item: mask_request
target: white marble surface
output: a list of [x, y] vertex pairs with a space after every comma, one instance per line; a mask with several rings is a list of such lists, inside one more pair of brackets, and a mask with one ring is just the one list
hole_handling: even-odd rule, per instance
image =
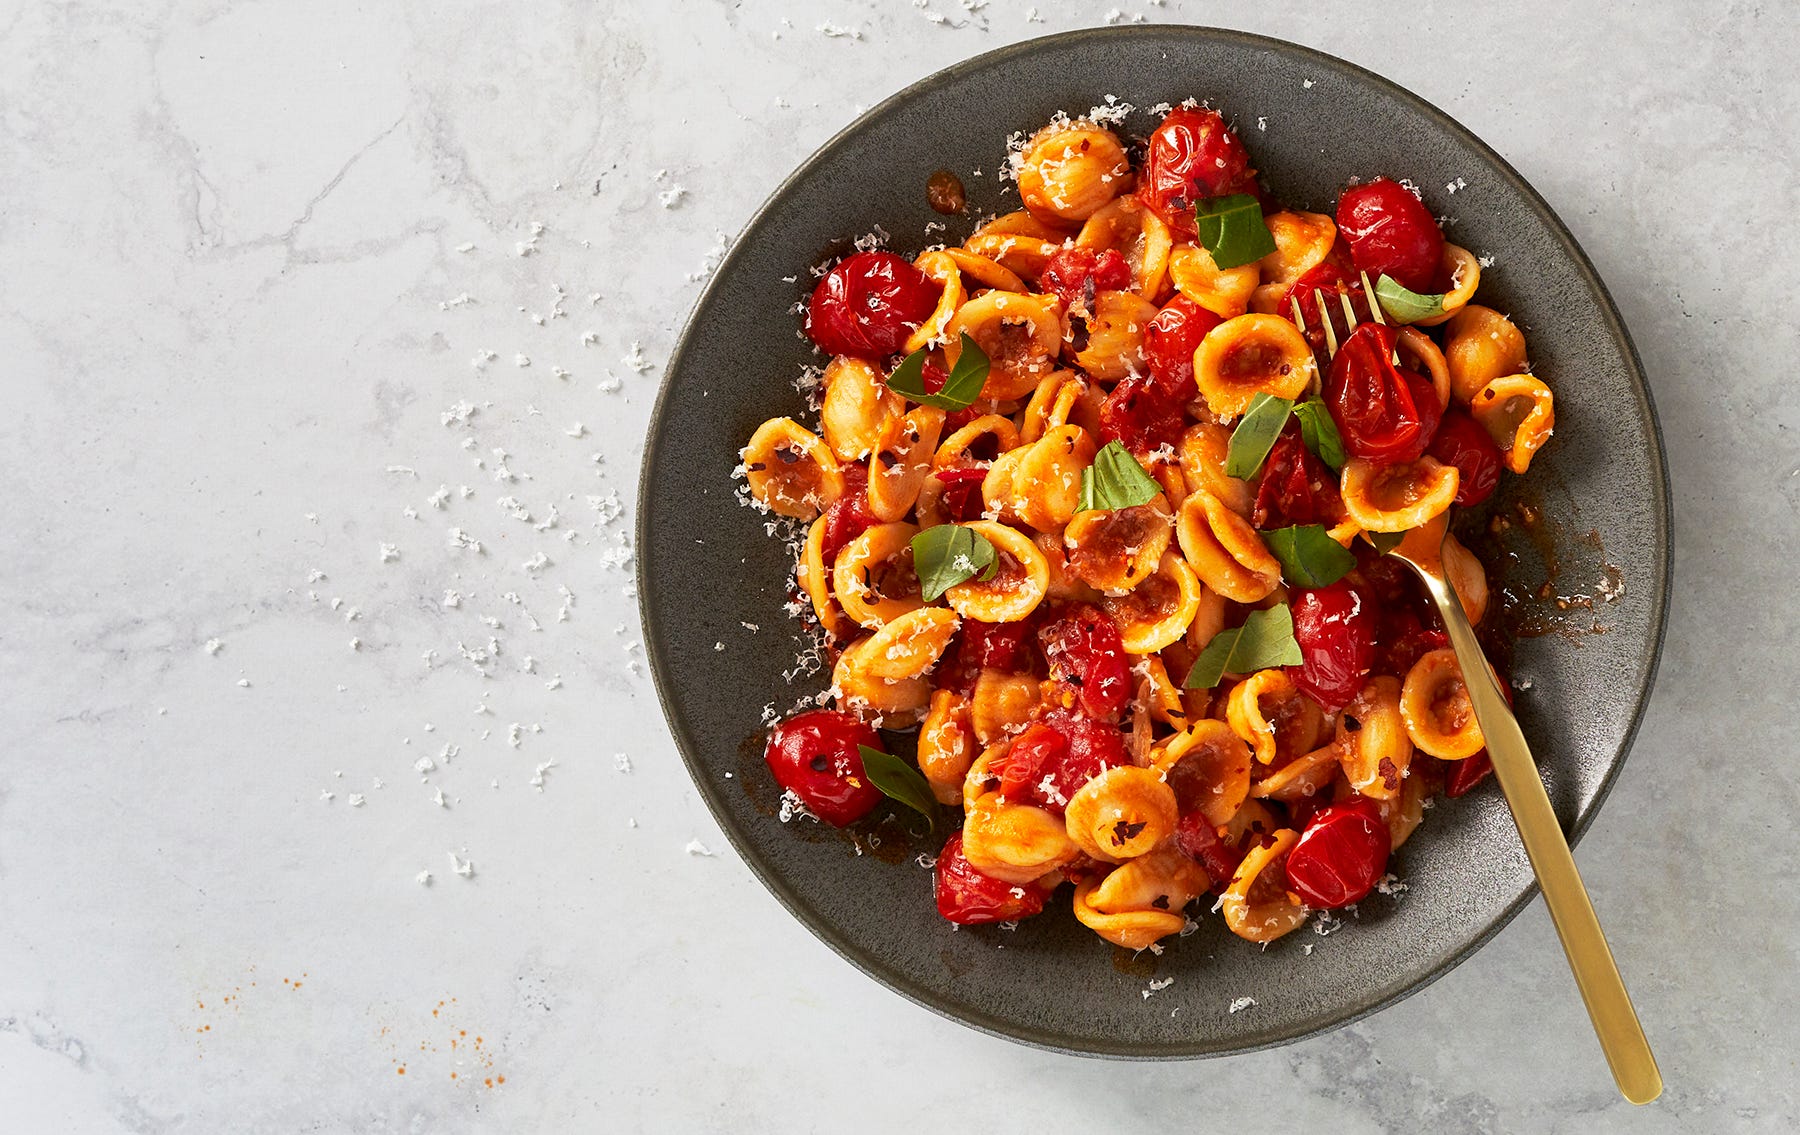
[[[1223, 1129], [1249, 1113], [1271, 1130], [1779, 1132], [1797, 1125], [1795, 764], [1791, 758], [1798, 507], [1794, 216], [1800, 215], [1800, 34], [1781, 4], [1639, 6], [1583, 16], [1554, 5], [1410, 5], [1407, 21], [1173, 0], [1123, 15], [1241, 25], [1334, 50], [1420, 91], [1496, 146], [1553, 202], [1593, 256], [1633, 327], [1664, 416], [1677, 504], [1678, 586], [1661, 681], [1636, 754], [1579, 856], [1669, 1079], [1662, 1102], [1636, 1113], [1615, 1098], [1539, 904], [1459, 971], [1374, 1020], [1279, 1051], [1197, 1065], [1121, 1065], [1047, 1055], [970, 1033], [875, 986], [792, 923], [724, 844], [675, 759], [642, 668], [619, 533], [589, 498], [629, 500], [658, 372], [711, 253], [790, 168], [864, 106], [955, 58], [1098, 18], [1081, 5], [911, 3], [564, 4], [99, 3], [0, 3], [0, 446], [9, 480], [0, 509], [0, 1128], [8, 1132]], [[446, 546], [452, 526], [482, 543], [481, 554]]]

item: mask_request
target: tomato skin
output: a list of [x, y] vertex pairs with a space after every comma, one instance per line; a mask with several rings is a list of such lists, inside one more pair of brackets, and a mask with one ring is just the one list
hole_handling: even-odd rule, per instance
[[1309, 907], [1327, 909], [1349, 905], [1367, 896], [1385, 872], [1391, 849], [1391, 836], [1378, 804], [1364, 797], [1354, 797], [1323, 807], [1313, 816], [1286, 859], [1287, 886]]
[[938, 856], [934, 877], [934, 889], [937, 908], [942, 917], [953, 923], [967, 925], [1014, 921], [1041, 913], [1048, 895], [1044, 888], [1031, 883], [1015, 885], [984, 874], [971, 864], [964, 853], [962, 831], [952, 832]]
[[1119, 633], [1111, 617], [1092, 604], [1078, 603], [1067, 607], [1039, 630], [1039, 641], [1049, 667], [1051, 677], [1086, 715], [1103, 722], [1114, 722], [1132, 693], [1128, 667]]
[[1142, 348], [1150, 374], [1159, 389], [1184, 403], [1193, 399], [1198, 390], [1194, 375], [1194, 354], [1202, 339], [1224, 320], [1186, 296], [1178, 294], [1161, 308], [1145, 329]]
[[827, 508], [825, 519], [826, 526], [821, 548], [823, 561], [829, 570], [840, 550], [878, 521], [868, 503], [866, 470], [860, 465], [845, 465], [843, 469], [845, 484], [844, 494]]
[[1459, 470], [1459, 479], [1455, 502], [1458, 506], [1471, 506], [1484, 502], [1498, 485], [1502, 466], [1500, 452], [1488, 432], [1465, 411], [1454, 407], [1445, 411], [1437, 433], [1427, 452], [1436, 459]]
[[1242, 852], [1226, 844], [1218, 835], [1216, 830], [1199, 811], [1192, 811], [1180, 816], [1174, 837], [1177, 848], [1206, 869], [1213, 891], [1222, 891], [1228, 888], [1238, 866], [1244, 857]]
[[1384, 273], [1414, 292], [1433, 295], [1440, 272], [1444, 237], [1431, 213], [1419, 199], [1397, 182], [1385, 177], [1347, 189], [1340, 195], [1336, 215], [1337, 228], [1349, 244], [1357, 268], [1369, 272], [1372, 282]]
[[1093, 292], [1103, 290], [1124, 290], [1130, 288], [1133, 279], [1130, 265], [1118, 251], [1109, 248], [1097, 255], [1091, 248], [1067, 247], [1049, 257], [1038, 282], [1042, 290], [1056, 294], [1066, 306], [1092, 302]]
[[1255, 527], [1265, 529], [1320, 523], [1330, 526], [1344, 518], [1345, 514], [1337, 476], [1315, 455], [1306, 449], [1297, 425], [1289, 423], [1265, 459], [1253, 506], [1252, 522]]
[[1129, 763], [1121, 734], [1117, 728], [1068, 710], [1052, 710], [1025, 728], [991, 767], [1001, 778], [1000, 791], [1009, 801], [1031, 803], [1061, 816], [1071, 798], [1082, 786], [1105, 770]]
[[1102, 404], [1099, 419], [1099, 433], [1103, 442], [1118, 441], [1133, 454], [1145, 454], [1165, 444], [1173, 446], [1180, 438], [1186, 423], [1183, 403], [1169, 398], [1150, 375], [1130, 374], [1116, 383]]
[[805, 318], [805, 332], [820, 348], [830, 354], [879, 360], [900, 350], [911, 333], [931, 315], [941, 294], [941, 287], [908, 261], [889, 252], [868, 251], [853, 254], [830, 270], [814, 289]]
[[1462, 760], [1445, 763], [1445, 795], [1452, 798], [1460, 797], [1475, 788], [1493, 772], [1492, 763], [1486, 748]]
[[1382, 464], [1414, 461], [1426, 453], [1443, 414], [1434, 389], [1425, 377], [1396, 367], [1392, 361], [1396, 334], [1392, 327], [1365, 322], [1344, 341], [1332, 363], [1325, 398], [1348, 454]]
[[1286, 668], [1297, 687], [1330, 712], [1340, 711], [1363, 687], [1375, 662], [1377, 615], [1371, 600], [1346, 579], [1323, 587], [1290, 591], [1290, 605], [1294, 626], [1294, 636], [1302, 654], [1302, 664]]
[[858, 744], [880, 749], [881, 743], [873, 728], [849, 714], [833, 710], [818, 709], [798, 714], [773, 727], [765, 749], [765, 759], [778, 784], [798, 797], [808, 810], [832, 826], [843, 827], [866, 816], [883, 796], [865, 774]]
[[1194, 206], [1199, 200], [1233, 193], [1254, 191], [1254, 175], [1249, 166], [1249, 156], [1243, 145], [1218, 112], [1205, 108], [1182, 107], [1172, 110], [1150, 136], [1139, 175], [1138, 198], [1161, 217], [1178, 235], [1192, 238], [1195, 232]]
[[949, 517], [957, 523], [964, 523], [981, 517], [986, 507], [980, 487], [987, 474], [987, 467], [978, 467], [948, 468], [935, 471], [934, 476], [946, 485], [938, 502]]
[[966, 617], [960, 624], [960, 633], [964, 647], [974, 665], [1017, 674], [1030, 672], [1033, 668], [1031, 636], [1035, 625], [1029, 620], [996, 624]]

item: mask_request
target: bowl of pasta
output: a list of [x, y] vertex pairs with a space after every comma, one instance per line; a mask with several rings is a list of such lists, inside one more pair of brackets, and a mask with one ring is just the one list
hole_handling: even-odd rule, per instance
[[757, 214], [713, 275], [669, 364], [647, 442], [637, 520], [640, 600], [657, 693], [694, 782], [746, 864], [794, 915], [847, 959], [901, 994], [979, 1030], [1063, 1051], [1132, 1058], [1189, 1058], [1271, 1046], [1347, 1022], [1418, 989], [1466, 957], [1516, 914], [1535, 889], [1436, 613], [1390, 556], [1401, 534], [1455, 510], [1443, 564], [1502, 679], [1572, 841], [1589, 825], [1629, 749], [1655, 674], [1669, 571], [1669, 490], [1651, 397], [1624, 326], [1593, 268], [1546, 203], [1501, 158], [1438, 109], [1352, 64], [1288, 43], [1215, 29], [1163, 27], [1069, 33], [1006, 48], [957, 65], [886, 100], [805, 161]]

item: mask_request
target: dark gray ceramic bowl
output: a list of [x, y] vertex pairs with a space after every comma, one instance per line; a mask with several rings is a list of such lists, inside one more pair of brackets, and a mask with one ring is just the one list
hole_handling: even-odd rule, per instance
[[[1517, 610], [1516, 677], [1530, 680], [1517, 708], [1571, 838], [1585, 829], [1620, 768], [1650, 690], [1662, 633], [1670, 560], [1667, 476], [1649, 392], [1621, 319], [1587, 259], [1545, 202], [1494, 152], [1436, 108], [1378, 76], [1316, 51], [1256, 36], [1203, 28], [1152, 27], [1078, 32], [1017, 45], [958, 64], [881, 103], [808, 159], [757, 214], [713, 276], [671, 360], [650, 429], [639, 496], [638, 575], [646, 637], [661, 703], [695, 783], [746, 863], [795, 916], [857, 967], [918, 1003], [987, 1032], [1058, 1050], [1134, 1058], [1180, 1058], [1245, 1051], [1322, 1031], [1384, 1007], [1449, 970], [1513, 917], [1536, 889], [1502, 799], [1491, 783], [1456, 801], [1439, 801], [1394, 863], [1408, 888], [1400, 898], [1374, 896], [1329, 937], [1307, 928], [1263, 949], [1231, 937], [1215, 914], [1159, 957], [1122, 955], [1057, 908], [1017, 928], [954, 929], [934, 912], [930, 875], [913, 857], [936, 848], [890, 817], [854, 835], [775, 819], [777, 792], [760, 760], [764, 706], [784, 711], [828, 678], [783, 679], [802, 640], [783, 610], [792, 563], [756, 513], [734, 502], [731, 472], [757, 423], [806, 410], [790, 381], [814, 356], [789, 308], [809, 292], [808, 266], [879, 223], [902, 252], [934, 242], [923, 184], [940, 166], [964, 173], [973, 212], [1017, 207], [997, 173], [1008, 133], [1034, 130], [1058, 110], [1082, 111], [1112, 94], [1143, 107], [1200, 96], [1233, 117], [1268, 185], [1290, 205], [1328, 210], [1346, 179], [1383, 173], [1414, 179], [1457, 243], [1494, 258], [1480, 295], [1525, 327], [1535, 365], [1557, 392], [1557, 436], [1496, 509], [1539, 508], [1544, 524], [1488, 549], [1521, 594], [1545, 580], [1577, 606], [1528, 601]], [[1622, 577], [1625, 594], [1587, 609], [1579, 600]], [[1143, 135], [1155, 120], [1139, 110], [1120, 129]], [[1146, 1000], [1148, 980], [1177, 979]], [[946, 238], [964, 236], [971, 223], [956, 220]]]

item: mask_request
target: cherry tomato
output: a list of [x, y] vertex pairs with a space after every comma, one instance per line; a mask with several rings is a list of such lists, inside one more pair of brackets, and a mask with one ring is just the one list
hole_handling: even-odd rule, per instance
[[1012, 884], [982, 873], [968, 861], [963, 851], [963, 835], [959, 829], [950, 835], [937, 859], [934, 888], [937, 907], [943, 917], [953, 923], [968, 925], [1013, 921], [1039, 914], [1049, 893], [1035, 884]]
[[1445, 411], [1441, 424], [1427, 452], [1434, 458], [1459, 470], [1459, 481], [1454, 503], [1460, 506], [1476, 505], [1486, 500], [1498, 485], [1501, 469], [1501, 454], [1486, 429], [1460, 408], [1453, 407]]
[[1223, 321], [1219, 316], [1183, 295], [1177, 295], [1161, 308], [1145, 329], [1142, 348], [1149, 372], [1158, 388], [1183, 404], [1193, 399], [1197, 391], [1194, 375], [1194, 353], [1204, 336]]
[[1254, 174], [1249, 168], [1249, 156], [1242, 143], [1215, 110], [1183, 107], [1170, 112], [1149, 138], [1139, 177], [1137, 196], [1180, 235], [1192, 238], [1195, 232], [1194, 204], [1201, 199], [1254, 190]]
[[1119, 729], [1068, 710], [1052, 710], [1021, 732], [991, 767], [1001, 778], [1001, 791], [1010, 801], [1031, 803], [1061, 815], [1076, 791], [1104, 770], [1129, 763]]
[[910, 334], [935, 310], [942, 288], [907, 260], [889, 252], [869, 251], [853, 254], [831, 269], [815, 288], [806, 312], [805, 331], [826, 353], [879, 359], [899, 351]]
[[1174, 837], [1177, 848], [1200, 864], [1207, 872], [1213, 891], [1223, 891], [1229, 886], [1237, 867], [1242, 860], [1243, 853], [1226, 844], [1219, 836], [1216, 830], [1199, 811], [1193, 811], [1182, 815], [1178, 822]]
[[1184, 402], [1170, 398], [1151, 375], [1134, 373], [1120, 379], [1106, 397], [1100, 410], [1099, 433], [1104, 441], [1118, 441], [1134, 454], [1147, 453], [1165, 444], [1173, 446], [1179, 439], [1186, 425]]
[[827, 508], [825, 518], [826, 525], [822, 545], [823, 562], [829, 567], [841, 549], [878, 521], [868, 504], [867, 485], [867, 472], [862, 465], [845, 465], [843, 469], [845, 484], [844, 494]]
[[1453, 798], [1462, 796], [1477, 786], [1492, 773], [1492, 763], [1486, 748], [1462, 760], [1445, 762], [1445, 794]]
[[1444, 237], [1431, 213], [1411, 191], [1386, 177], [1344, 190], [1339, 199], [1336, 216], [1338, 230], [1348, 242], [1357, 268], [1369, 273], [1372, 281], [1384, 273], [1410, 290], [1424, 294], [1434, 294], [1440, 273]]
[[988, 472], [986, 467], [972, 467], [939, 469], [933, 474], [946, 485], [939, 499], [940, 506], [951, 519], [961, 524], [979, 518], [987, 507], [980, 488]]
[[1332, 713], [1342, 709], [1363, 687], [1375, 660], [1377, 614], [1370, 599], [1345, 579], [1323, 587], [1291, 590], [1289, 597], [1295, 637], [1303, 658], [1301, 665], [1286, 669], [1298, 688]]
[[1027, 673], [1033, 669], [1031, 637], [1035, 625], [1029, 620], [995, 624], [965, 617], [960, 624], [960, 637], [975, 666], [995, 669], [1010, 673]]
[[1403, 678], [1420, 657], [1429, 652], [1449, 646], [1447, 634], [1435, 622], [1435, 612], [1431, 612], [1433, 623], [1428, 625], [1417, 610], [1410, 608], [1390, 608], [1383, 609], [1377, 640], [1377, 655], [1376, 668], [1378, 672]]
[[1332, 364], [1325, 398], [1348, 454], [1382, 464], [1412, 461], [1426, 453], [1443, 413], [1430, 382], [1418, 374], [1397, 368], [1392, 361], [1396, 334], [1392, 327], [1365, 322], [1343, 342]]
[[1378, 803], [1365, 797], [1355, 797], [1321, 808], [1309, 822], [1286, 859], [1287, 884], [1309, 907], [1328, 909], [1348, 905], [1364, 899], [1385, 872], [1391, 848], [1391, 836]]
[[858, 744], [880, 749], [881, 743], [873, 728], [848, 713], [823, 709], [804, 712], [779, 723], [771, 732], [764, 756], [778, 784], [795, 794], [808, 810], [826, 822], [841, 828], [867, 815], [883, 797], [865, 774]]
[[1092, 718], [1107, 722], [1115, 721], [1132, 692], [1128, 667], [1119, 633], [1112, 619], [1093, 604], [1080, 603], [1067, 606], [1057, 618], [1040, 628], [1039, 641], [1047, 661], [1051, 679], [1073, 696], [1074, 706]]
[[1069, 247], [1058, 251], [1049, 258], [1040, 276], [1040, 289], [1058, 295], [1067, 307], [1082, 301], [1091, 308], [1094, 293], [1101, 290], [1122, 290], [1130, 288], [1133, 279], [1130, 265], [1118, 251], [1109, 248], [1098, 254], [1089, 248]]
[[[1353, 268], [1334, 245], [1333, 253], [1302, 275], [1288, 290], [1276, 307], [1276, 313], [1291, 320], [1293, 305], [1298, 302], [1305, 325], [1304, 333], [1323, 369], [1329, 367], [1330, 352], [1325, 332], [1326, 320], [1330, 322], [1336, 340], [1341, 342], [1359, 324], [1372, 319], [1368, 299]], [[1347, 321], [1344, 310], [1345, 296], [1349, 301], [1354, 319]]]
[[1345, 516], [1337, 477], [1319, 458], [1306, 449], [1297, 425], [1290, 424], [1278, 438], [1264, 463], [1253, 506], [1252, 522], [1256, 527], [1267, 529], [1316, 523], [1335, 524]]

